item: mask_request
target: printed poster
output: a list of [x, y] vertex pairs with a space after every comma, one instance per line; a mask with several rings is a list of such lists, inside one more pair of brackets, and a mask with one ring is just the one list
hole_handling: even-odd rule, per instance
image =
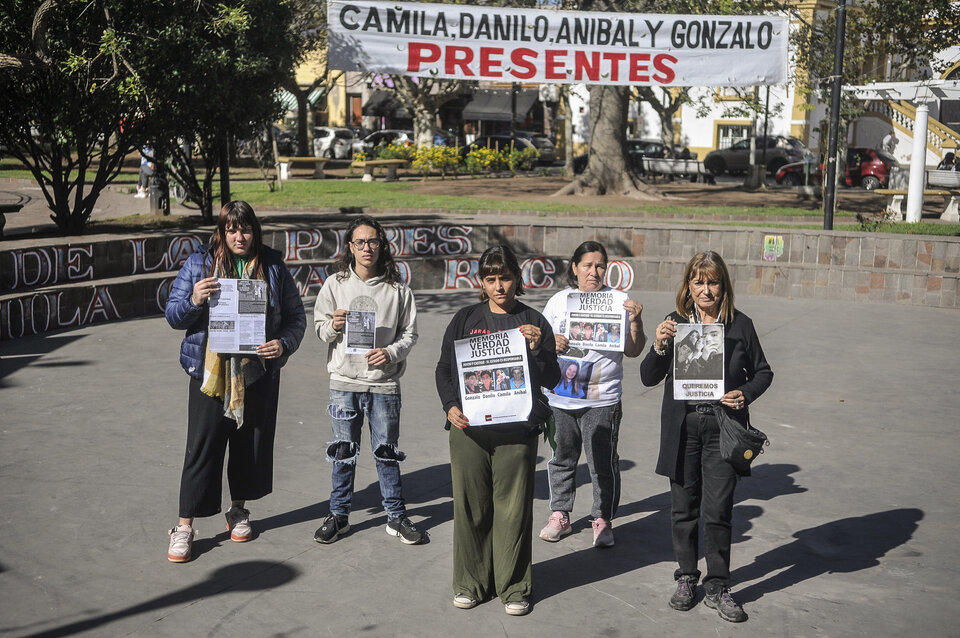
[[532, 394], [529, 384], [529, 366], [527, 356], [526, 340], [518, 328], [484, 335], [479, 335], [456, 341], [454, 345], [460, 379], [460, 395], [462, 410], [472, 426], [485, 426], [527, 420], [532, 408]]
[[628, 297], [625, 292], [611, 290], [596, 292], [575, 292], [568, 294], [564, 334], [568, 339], [570, 348], [589, 350], [601, 350], [622, 352], [624, 348], [624, 335], [627, 328], [627, 314], [623, 306]]
[[674, 398], [678, 400], [701, 401], [707, 402], [720, 400], [724, 393], [724, 326], [718, 323], [710, 324], [680, 324], [677, 325], [677, 333], [673, 343], [674, 389]]
[[345, 331], [345, 353], [363, 355], [375, 347], [376, 319], [376, 312], [351, 310], [347, 313]]
[[267, 303], [267, 282], [262, 280], [218, 278], [219, 291], [209, 299], [208, 343], [211, 352], [248, 354], [256, 351], [256, 347], [265, 343], [265, 323]]

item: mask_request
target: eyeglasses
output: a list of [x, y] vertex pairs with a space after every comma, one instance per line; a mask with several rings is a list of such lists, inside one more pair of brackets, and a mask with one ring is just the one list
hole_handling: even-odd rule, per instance
[[368, 240], [360, 239], [352, 240], [350, 243], [358, 250], [362, 250], [366, 244], [371, 250], [375, 250], [379, 248], [381, 244], [381, 240], [377, 238], [367, 239]]

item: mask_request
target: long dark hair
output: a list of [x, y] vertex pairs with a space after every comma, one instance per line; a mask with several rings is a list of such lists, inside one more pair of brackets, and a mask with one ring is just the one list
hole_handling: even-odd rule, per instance
[[226, 233], [229, 228], [251, 229], [253, 235], [253, 239], [247, 259], [250, 265], [251, 278], [265, 280], [265, 272], [260, 255], [262, 244], [262, 227], [251, 206], [245, 201], [235, 200], [227, 203], [222, 207], [217, 220], [217, 225], [209, 244], [208, 276], [212, 276], [217, 271], [221, 277], [232, 278], [239, 278], [243, 273], [238, 273], [233, 257], [226, 243]]
[[733, 285], [726, 264], [720, 255], [713, 251], [703, 251], [693, 256], [686, 266], [681, 285], [676, 298], [676, 309], [679, 314], [686, 317], [692, 317], [694, 313], [694, 301], [689, 293], [689, 283], [699, 275], [719, 280], [721, 285], [719, 315], [719, 321], [724, 324], [728, 324], [733, 320], [735, 307]]
[[567, 271], [568, 284], [574, 288], [578, 288], [578, 281], [572, 267], [579, 264], [585, 254], [593, 252], [600, 252], [603, 258], [604, 264], [608, 263], [608, 256], [604, 246], [600, 243], [595, 241], [585, 241], [576, 248], [570, 261]]
[[[502, 275], [506, 273], [513, 275], [515, 282], [515, 296], [525, 295], [520, 267], [516, 256], [508, 246], [502, 244], [488, 247], [482, 254], [479, 260], [478, 278], [482, 281], [488, 275]], [[488, 296], [481, 285], [480, 301], [488, 301]]]
[[349, 247], [354, 231], [361, 226], [367, 226], [373, 228], [380, 243], [378, 259], [376, 264], [377, 275], [382, 276], [385, 281], [390, 284], [399, 285], [402, 281], [400, 272], [393, 258], [390, 245], [383, 228], [374, 218], [367, 215], [361, 215], [353, 220], [348, 227], [344, 238], [345, 242], [344, 249], [336, 265], [337, 269], [337, 278], [342, 281], [348, 277], [351, 269], [355, 267], [355, 259]]

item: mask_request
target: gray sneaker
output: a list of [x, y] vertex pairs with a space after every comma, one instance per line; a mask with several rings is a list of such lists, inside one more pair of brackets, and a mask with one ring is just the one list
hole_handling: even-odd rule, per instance
[[706, 593], [703, 603], [708, 607], [717, 610], [720, 617], [727, 621], [737, 623], [746, 621], [748, 617], [742, 608], [733, 598], [728, 588], [724, 587], [714, 594]]
[[679, 576], [676, 582], [676, 590], [669, 600], [669, 606], [676, 610], [683, 611], [687, 611], [693, 608], [696, 604], [695, 595], [695, 590], [698, 578], [690, 575]]

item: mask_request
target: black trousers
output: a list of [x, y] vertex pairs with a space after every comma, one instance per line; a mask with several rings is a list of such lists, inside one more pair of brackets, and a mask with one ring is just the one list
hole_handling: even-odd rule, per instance
[[715, 415], [687, 412], [683, 427], [681, 446], [681, 482], [671, 480], [671, 522], [673, 546], [679, 566], [675, 574], [675, 578], [685, 575], [701, 576], [698, 567], [698, 546], [700, 522], [703, 522], [703, 541], [707, 572], [703, 581], [706, 592], [715, 593], [721, 588], [729, 586], [730, 574], [731, 523], [735, 489], [738, 477], [732, 466], [721, 458], [719, 443], [719, 425]]
[[191, 377], [188, 392], [188, 427], [186, 449], [180, 487], [179, 516], [185, 518], [213, 516], [221, 511], [223, 467], [228, 446], [227, 479], [232, 500], [255, 500], [272, 492], [274, 443], [279, 392], [279, 371], [268, 373], [246, 388], [244, 407], [244, 426], [238, 429], [235, 421], [223, 416], [223, 403], [201, 392], [201, 381]]

